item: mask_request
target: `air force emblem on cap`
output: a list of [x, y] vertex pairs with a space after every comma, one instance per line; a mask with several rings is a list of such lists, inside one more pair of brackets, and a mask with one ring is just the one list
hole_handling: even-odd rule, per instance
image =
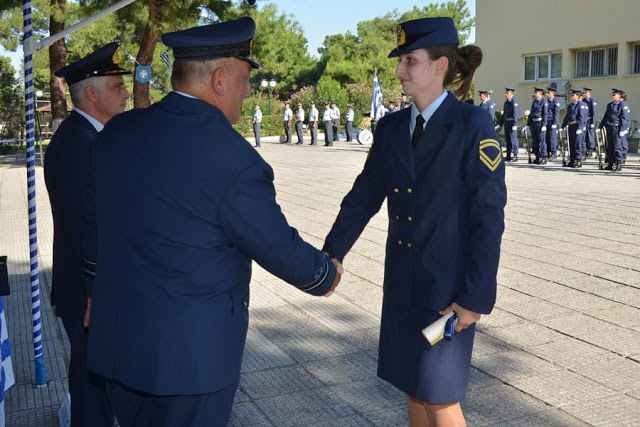
[[397, 46], [399, 47], [405, 44], [406, 42], [406, 34], [402, 26], [403, 25], [398, 25], [397, 28]]
[[488, 167], [491, 172], [495, 171], [502, 159], [502, 155], [500, 145], [496, 140], [492, 139], [486, 139], [479, 142], [479, 157], [482, 162]]

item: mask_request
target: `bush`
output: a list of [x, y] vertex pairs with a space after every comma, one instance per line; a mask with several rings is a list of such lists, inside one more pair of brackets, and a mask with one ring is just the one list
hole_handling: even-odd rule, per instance
[[[283, 118], [282, 114], [274, 115], [269, 115], [263, 114], [261, 125], [261, 136], [278, 136], [284, 132], [283, 125]], [[233, 127], [243, 136], [246, 137], [254, 137], [252, 121], [253, 115], [249, 116], [244, 115]]]

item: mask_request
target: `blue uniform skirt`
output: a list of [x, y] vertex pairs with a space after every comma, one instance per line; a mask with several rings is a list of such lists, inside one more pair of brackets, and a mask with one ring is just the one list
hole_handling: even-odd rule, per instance
[[390, 302], [385, 298], [383, 306], [379, 348], [378, 369], [378, 376], [412, 397], [429, 403], [440, 404], [460, 402], [464, 400], [469, 376], [475, 331], [475, 325], [455, 334], [451, 341], [441, 340], [432, 347], [420, 331], [441, 316], [438, 312], [409, 308]]

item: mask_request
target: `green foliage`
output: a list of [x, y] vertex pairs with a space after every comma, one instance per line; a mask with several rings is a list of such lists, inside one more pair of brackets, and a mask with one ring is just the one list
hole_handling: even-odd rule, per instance
[[18, 82], [15, 78], [15, 71], [8, 57], [0, 56], [0, 139], [8, 139], [19, 138], [25, 126], [24, 105], [23, 93]]
[[318, 82], [316, 88], [317, 98], [316, 102], [320, 104], [319, 110], [324, 108], [324, 103], [327, 102], [335, 103], [339, 106], [344, 106], [347, 102], [346, 92], [340, 83], [329, 76], [323, 75]]
[[[276, 114], [269, 115], [263, 114], [261, 125], [261, 136], [276, 136], [283, 133], [283, 119], [282, 114]], [[254, 137], [253, 130], [251, 121], [251, 117], [248, 117], [244, 116], [233, 126], [239, 133], [245, 137]]]

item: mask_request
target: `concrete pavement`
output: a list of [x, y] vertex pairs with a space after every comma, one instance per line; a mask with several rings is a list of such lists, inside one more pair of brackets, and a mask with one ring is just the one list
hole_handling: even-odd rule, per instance
[[[468, 425], [551, 426], [634, 426], [640, 423], [640, 156], [632, 155], [622, 173], [601, 172], [593, 160], [580, 170], [565, 169], [557, 161], [542, 167], [519, 163], [506, 166], [509, 195], [499, 277], [498, 301], [493, 315], [483, 317], [479, 323], [468, 394], [464, 407]], [[385, 207], [372, 220], [344, 262], [346, 273], [335, 295], [329, 298], [315, 298], [299, 292], [255, 265], [252, 285], [251, 320], [243, 366], [243, 378], [238, 392], [231, 426], [401, 426], [407, 424], [403, 394], [376, 377], [377, 346], [382, 293], [383, 262], [387, 223]], [[54, 426], [57, 421], [55, 413], [66, 390], [68, 354], [63, 330], [48, 306], [48, 287], [50, 282], [52, 223], [41, 167], [37, 172], [38, 227], [43, 293], [43, 318], [49, 387], [34, 388], [31, 339], [26, 184], [23, 156], [0, 156], [0, 254], [8, 254], [13, 294], [5, 299], [17, 383], [5, 396], [8, 426]], [[330, 148], [274, 144], [264, 137], [260, 152], [274, 168], [279, 203], [290, 222], [308, 242], [320, 247], [339, 209], [340, 203], [366, 159], [367, 147], [341, 142]]]

